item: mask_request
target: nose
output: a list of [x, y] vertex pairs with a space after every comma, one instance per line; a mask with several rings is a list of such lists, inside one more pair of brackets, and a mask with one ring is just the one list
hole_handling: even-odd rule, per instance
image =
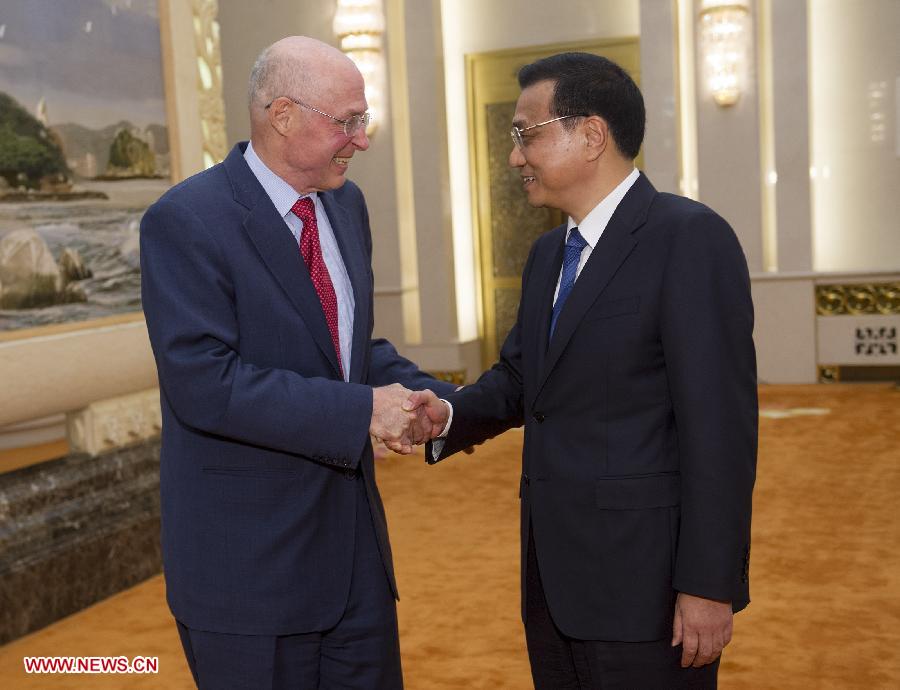
[[520, 168], [524, 166], [526, 162], [523, 154], [520, 148], [514, 144], [508, 158], [509, 167]]
[[355, 132], [351, 140], [356, 148], [362, 151], [366, 151], [369, 147], [370, 143], [364, 127], [362, 127], [356, 132]]

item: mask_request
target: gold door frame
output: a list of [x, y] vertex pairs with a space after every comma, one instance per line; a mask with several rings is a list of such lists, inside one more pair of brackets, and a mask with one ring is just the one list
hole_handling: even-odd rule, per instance
[[[562, 52], [579, 51], [605, 56], [620, 65], [640, 84], [639, 38], [635, 37], [557, 44], [470, 54], [466, 55], [466, 70], [471, 180], [474, 243], [476, 252], [480, 335], [483, 366], [488, 367], [496, 360], [502, 340], [514, 322], [519, 299], [522, 269], [531, 245], [538, 235], [564, 221], [561, 212], [551, 209], [531, 209], [525, 200], [518, 174], [509, 171], [506, 161], [512, 145], [508, 133], [519, 92], [516, 74], [521, 67], [538, 59]], [[636, 162], [640, 168], [643, 153]]]

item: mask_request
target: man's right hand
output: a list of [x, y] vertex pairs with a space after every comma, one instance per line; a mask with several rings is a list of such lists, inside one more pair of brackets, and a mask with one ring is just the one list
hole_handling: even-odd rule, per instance
[[412, 392], [399, 384], [395, 383], [388, 386], [373, 388], [373, 409], [369, 432], [373, 436], [379, 439], [389, 448], [395, 452], [406, 455], [411, 453], [413, 444], [411, 433], [412, 426], [417, 418], [417, 413], [413, 411], [407, 411], [402, 408]]
[[448, 421], [450, 409], [448, 404], [438, 398], [432, 391], [426, 389], [419, 391], [412, 392], [403, 408], [416, 414], [416, 421], [412, 429], [412, 438], [415, 444], [423, 443], [437, 438], [443, 431]]

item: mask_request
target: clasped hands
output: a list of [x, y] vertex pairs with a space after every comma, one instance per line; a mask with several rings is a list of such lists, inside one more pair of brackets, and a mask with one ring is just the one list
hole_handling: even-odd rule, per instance
[[373, 388], [373, 410], [369, 431], [371, 435], [380, 440], [391, 450], [404, 455], [412, 452], [413, 446], [423, 444], [439, 436], [446, 425], [450, 410], [448, 405], [442, 401], [430, 390], [412, 391], [397, 383], [388, 386]]

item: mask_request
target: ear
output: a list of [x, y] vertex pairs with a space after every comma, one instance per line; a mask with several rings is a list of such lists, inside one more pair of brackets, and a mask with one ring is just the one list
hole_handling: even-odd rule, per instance
[[607, 122], [601, 117], [595, 115], [586, 118], [584, 125], [584, 130], [588, 159], [591, 161], [597, 160], [606, 150], [610, 144], [609, 128]]
[[276, 98], [266, 112], [270, 126], [280, 135], [285, 136], [288, 132], [293, 124], [296, 117], [296, 109], [288, 98]]

